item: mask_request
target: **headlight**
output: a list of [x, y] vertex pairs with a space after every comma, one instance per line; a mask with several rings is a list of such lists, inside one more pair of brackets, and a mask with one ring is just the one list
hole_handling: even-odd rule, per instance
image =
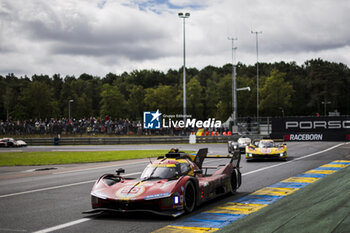
[[280, 157], [283, 157], [284, 155], [284, 153], [280, 153]]
[[177, 196], [174, 196], [174, 203], [175, 205], [179, 204], [179, 196], [175, 195]]
[[169, 192], [165, 193], [163, 193], [157, 194], [149, 195], [144, 198], [146, 200], [157, 199], [161, 198], [170, 197], [171, 193]]
[[252, 157], [252, 153], [248, 153], [248, 156], [251, 157]]
[[172, 195], [168, 197], [164, 198], [162, 198], [160, 199], [161, 203], [162, 206], [168, 208], [170, 207], [171, 209], [174, 205], [178, 205], [180, 201], [180, 197], [178, 192], [177, 192]]

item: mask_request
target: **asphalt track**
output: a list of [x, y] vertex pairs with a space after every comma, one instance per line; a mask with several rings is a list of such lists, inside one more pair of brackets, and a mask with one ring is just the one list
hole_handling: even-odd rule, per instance
[[[90, 191], [94, 181], [103, 173], [109, 173], [120, 167], [125, 168], [127, 177], [137, 177], [149, 162], [147, 158], [139, 160], [103, 163], [32, 167], [0, 167], [0, 232], [104, 232], [151, 232], [189, 216], [184, 216], [177, 219], [171, 219], [148, 214], [126, 215], [115, 215], [107, 214], [86, 216], [81, 214], [82, 211], [90, 209]], [[290, 177], [338, 159], [349, 159], [350, 144], [342, 145], [338, 142], [294, 142], [288, 144], [288, 154], [289, 160], [285, 162], [276, 161], [260, 162], [253, 162], [247, 163], [244, 158], [241, 163], [243, 176], [243, 182], [241, 187], [235, 195], [217, 199], [196, 209], [193, 215], [199, 213], [215, 206], [229, 201], [233, 201], [247, 194]], [[84, 150], [110, 150], [165, 149], [176, 147], [186, 150], [195, 150], [206, 146], [212, 154], [227, 154], [226, 144], [197, 144], [195, 145], [131, 145], [109, 146], [88, 146], [28, 147], [19, 150], [28, 151], [49, 151]], [[221, 159], [209, 160], [210, 165], [223, 163]], [[53, 170], [34, 171], [38, 168], [48, 168]]]

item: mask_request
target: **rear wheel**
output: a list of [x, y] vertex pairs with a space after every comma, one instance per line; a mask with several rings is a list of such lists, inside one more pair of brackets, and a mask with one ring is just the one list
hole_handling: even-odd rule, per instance
[[192, 212], [195, 206], [196, 201], [196, 197], [195, 188], [192, 182], [188, 181], [185, 186], [184, 197], [184, 208], [187, 213]]
[[235, 170], [233, 170], [231, 175], [230, 182], [230, 190], [231, 194], [234, 194], [236, 192], [237, 186], [237, 178]]

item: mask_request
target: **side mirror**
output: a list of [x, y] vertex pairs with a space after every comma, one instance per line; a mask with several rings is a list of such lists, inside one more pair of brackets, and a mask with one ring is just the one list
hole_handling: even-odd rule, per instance
[[228, 144], [228, 152], [230, 153], [234, 153], [234, 152], [239, 150], [239, 146], [237, 142], [229, 141]]
[[198, 169], [200, 170], [194, 170], [194, 174], [202, 174], [203, 173], [202, 170]]
[[122, 173], [125, 173], [125, 170], [122, 168], [120, 168], [116, 170], [116, 172], [118, 176]]

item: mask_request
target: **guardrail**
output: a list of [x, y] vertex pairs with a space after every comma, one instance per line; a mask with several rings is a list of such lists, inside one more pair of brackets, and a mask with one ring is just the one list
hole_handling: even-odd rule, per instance
[[[153, 136], [151, 137], [105, 137], [93, 138], [95, 137], [87, 138], [65, 137], [60, 138], [57, 142], [58, 145], [102, 145], [125, 144], [160, 144], [185, 143], [189, 143], [189, 136], [165, 136], [161, 137]], [[196, 143], [225, 143], [230, 140], [237, 140], [238, 138], [237, 134], [232, 136], [196, 136]], [[29, 145], [54, 145], [54, 138], [33, 138], [29, 139], [22, 139]]]

